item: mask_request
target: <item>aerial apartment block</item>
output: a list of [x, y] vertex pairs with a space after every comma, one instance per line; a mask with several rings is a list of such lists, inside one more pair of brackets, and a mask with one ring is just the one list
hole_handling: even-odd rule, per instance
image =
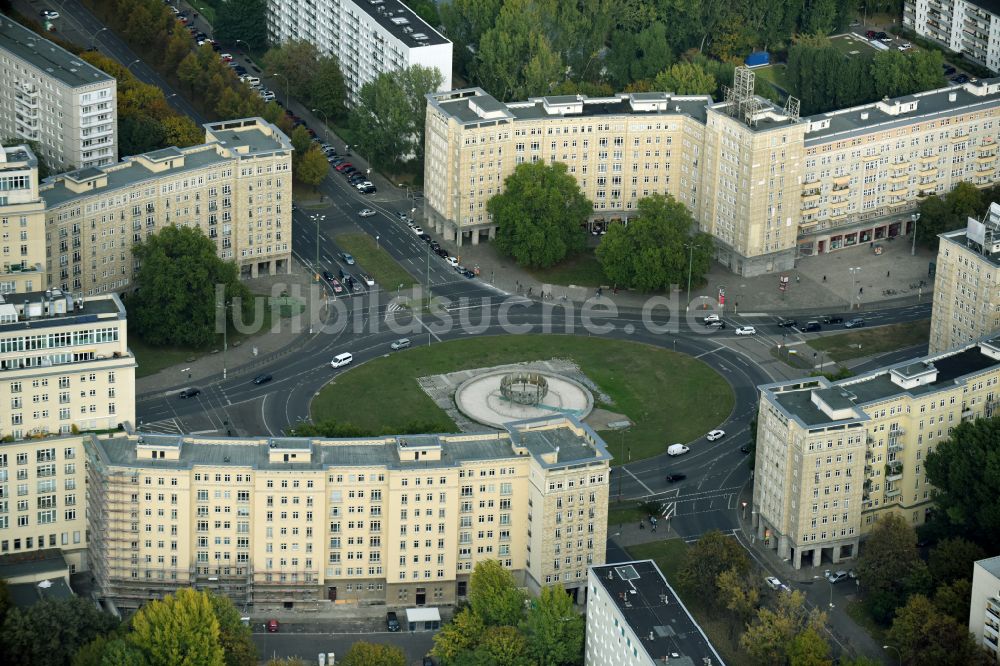
[[[136, 266], [131, 247], [168, 225], [196, 226], [214, 243], [221, 258], [235, 261], [244, 277], [288, 272], [291, 258], [292, 147], [288, 137], [272, 124], [257, 117], [205, 124], [206, 143], [184, 148], [172, 147], [130, 157], [110, 166], [86, 168], [49, 177], [37, 186], [37, 167], [30, 152], [23, 147], [4, 149], [13, 170], [10, 182], [20, 189], [0, 198], [0, 227], [4, 242], [0, 247], [3, 271], [0, 275], [0, 293], [49, 286], [84, 295], [126, 291], [132, 288]], [[7, 182], [0, 162], [0, 186]], [[39, 231], [39, 219], [44, 219], [44, 231]]]
[[896, 513], [915, 526], [922, 524], [932, 506], [931, 488], [924, 470], [924, 459], [960, 422], [994, 415], [1000, 400], [1000, 339], [995, 336], [835, 382], [819, 376], [760, 386], [760, 396], [752, 518], [758, 537], [796, 568], [856, 557], [860, 539], [886, 513]]
[[1000, 661], [1000, 555], [975, 562], [973, 569], [969, 626], [969, 630], [977, 642], [995, 662]]
[[113, 164], [118, 160], [116, 91], [116, 79], [4, 15], [0, 15], [0, 138], [32, 142], [39, 155], [55, 172]]
[[37, 159], [26, 145], [6, 147], [0, 146], [0, 295], [41, 291], [46, 288], [45, 224], [44, 204], [39, 197]]
[[269, 37], [274, 44], [294, 40], [305, 40], [316, 46], [321, 53], [336, 56], [342, 71], [349, 103], [357, 102], [359, 91], [364, 84], [374, 80], [379, 74], [402, 69], [415, 65], [437, 69], [443, 78], [439, 90], [450, 90], [453, 44], [419, 17], [405, 4], [398, 0], [269, 0], [267, 16]]
[[445, 605], [464, 597], [474, 564], [485, 559], [497, 559], [528, 589], [559, 583], [575, 594], [586, 589], [588, 567], [604, 563], [610, 456], [598, 434], [570, 417], [515, 422], [501, 432], [373, 437], [359, 439], [239, 438], [147, 434], [66, 438], [87, 450], [90, 544], [89, 561], [102, 595], [129, 609], [185, 585], [214, 590], [260, 609], [276, 608], [317, 609], [330, 604]]
[[961, 53], [971, 60], [986, 67], [995, 72], [1000, 70], [1000, 4], [994, 0], [905, 0], [903, 11], [903, 26], [912, 30], [919, 35], [933, 40], [956, 52]]
[[428, 223], [448, 238], [475, 243], [496, 233], [486, 203], [503, 189], [503, 182], [522, 161], [564, 162], [594, 206], [592, 218], [607, 224], [629, 219], [639, 199], [654, 193], [670, 193], [689, 208], [703, 230], [716, 237], [716, 259], [738, 274], [748, 276], [790, 269], [798, 256], [826, 253], [911, 232], [918, 203], [932, 194], [944, 194], [963, 180], [984, 188], [999, 181], [996, 129], [1000, 114], [1000, 79], [984, 80], [801, 118], [794, 99], [782, 108], [752, 94], [754, 73], [738, 67], [735, 84], [726, 99], [718, 103], [706, 96], [680, 96], [669, 93], [620, 93], [612, 97], [550, 96], [503, 104], [478, 87], [428, 95], [425, 150], [425, 211]]
[[930, 353], [942, 351], [988, 335], [1000, 328], [1000, 204], [992, 203], [982, 222], [970, 217], [966, 228], [941, 234], [936, 265], [933, 306], [929, 345]]
[[19, 440], [85, 431], [117, 429], [135, 423], [134, 376], [135, 360], [127, 346], [127, 324], [125, 310], [119, 298], [113, 294], [90, 298], [50, 289], [43, 292], [0, 295], [0, 439]]

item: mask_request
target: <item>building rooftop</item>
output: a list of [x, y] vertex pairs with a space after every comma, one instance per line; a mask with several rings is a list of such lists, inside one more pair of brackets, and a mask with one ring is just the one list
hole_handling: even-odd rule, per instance
[[947, 117], [970, 112], [977, 107], [994, 106], [1000, 101], [1000, 78], [975, 81], [960, 85], [954, 85], [845, 109], [818, 114], [804, 118], [807, 125], [805, 143], [808, 146], [870, 133], [875, 126], [889, 129], [898, 126], [911, 124], [921, 118]]
[[5, 15], [0, 15], [0, 47], [14, 56], [29, 63], [46, 74], [71, 87], [77, 87], [113, 81], [113, 77], [84, 61], [77, 56], [38, 35]]
[[[898, 396], [907, 395], [915, 397], [927, 395], [965, 383], [983, 371], [1000, 367], [1000, 337], [986, 338], [940, 354], [901, 362], [860, 376], [834, 382], [818, 377], [760, 386], [761, 391], [769, 395], [790, 418], [794, 418], [807, 428], [847, 420], [868, 420], [862, 408], [866, 404], [880, 402]], [[829, 413], [824, 406], [830, 410], [839, 413]]]
[[414, 48], [449, 43], [449, 41], [436, 30], [425, 22], [400, 0], [350, 0], [356, 7], [369, 16], [384, 29], [409, 48]]
[[1000, 203], [992, 202], [986, 214], [981, 221], [969, 216], [966, 228], [950, 232], [939, 234], [939, 239], [948, 244], [953, 244], [967, 249], [981, 257], [983, 261], [990, 263], [995, 267], [1000, 267]]
[[[509, 424], [506, 432], [391, 436], [341, 439], [284, 437], [278, 438], [226, 438], [160, 434], [121, 435], [93, 440], [110, 465], [185, 469], [203, 465], [216, 466], [229, 465], [262, 469], [322, 470], [331, 467], [371, 466], [393, 469], [424, 469], [456, 466], [469, 461], [502, 460], [523, 457], [522, 448], [546, 468], [611, 460], [602, 439], [590, 428], [569, 416], [555, 419], [536, 419]], [[139, 458], [139, 445], [145, 448], [180, 449], [177, 460]], [[402, 459], [399, 452], [422, 448], [440, 448], [440, 459]], [[274, 451], [305, 452], [293, 461], [280, 460]]]
[[23, 576], [48, 575], [58, 571], [62, 576], [68, 573], [68, 566], [61, 550], [56, 548], [22, 552], [0, 556], [0, 579], [11, 579]]
[[970, 4], [977, 6], [995, 15], [1000, 16], [1000, 0], [965, 0]]
[[1000, 580], [1000, 556], [996, 556], [976, 561], [975, 564]]
[[58, 287], [41, 292], [34, 292], [15, 294], [0, 294], [0, 335], [20, 330], [35, 330], [48, 327], [80, 324], [112, 318], [124, 320], [126, 316], [125, 308], [117, 294], [113, 293], [99, 296], [85, 298], [80, 295], [61, 291]]
[[64, 579], [60, 577], [41, 581], [37, 583], [19, 583], [7, 585], [9, 590], [13, 604], [19, 608], [27, 608], [44, 599], [59, 600], [68, 599], [75, 596], [72, 590]]
[[[170, 147], [135, 156], [122, 158], [119, 163], [102, 167], [90, 167], [47, 178], [40, 188], [40, 195], [48, 208], [57, 207], [81, 198], [93, 196], [96, 191], [106, 192], [128, 187], [147, 181], [160, 180], [168, 175], [188, 172], [246, 157], [253, 157], [274, 152], [291, 151], [292, 147], [287, 137], [274, 126], [260, 118], [253, 118], [206, 124], [206, 143], [181, 149]], [[74, 187], [66, 182], [77, 184], [90, 180], [106, 178], [106, 183], [93, 188]], [[153, 170], [146, 162], [156, 165], [171, 161], [176, 162], [165, 170]]]
[[13, 145], [0, 148], [0, 170], [13, 169], [22, 169], [26, 167], [37, 167], [37, 159], [29, 147], [25, 145]]
[[707, 658], [714, 664], [725, 664], [721, 658], [653, 561], [645, 560], [591, 567], [594, 575], [617, 606], [619, 612], [652, 661], [664, 661], [671, 664], [701, 666]]

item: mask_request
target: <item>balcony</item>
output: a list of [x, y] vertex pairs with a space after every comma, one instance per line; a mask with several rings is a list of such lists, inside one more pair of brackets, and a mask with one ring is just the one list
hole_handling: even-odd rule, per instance
[[886, 481], [897, 481], [901, 479], [903, 471], [903, 465], [901, 461], [892, 461], [894, 462], [887, 463], [885, 467]]
[[887, 500], [892, 498], [901, 497], [901, 490], [896, 488], [887, 488], [885, 491], [885, 496]]

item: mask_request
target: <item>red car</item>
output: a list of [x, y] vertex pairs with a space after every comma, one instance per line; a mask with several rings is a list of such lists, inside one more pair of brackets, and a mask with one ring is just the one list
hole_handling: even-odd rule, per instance
[[342, 164], [335, 167], [338, 172], [342, 172], [346, 169], [353, 166], [351, 163], [346, 163], [346, 162]]
[[343, 287], [338, 279], [335, 278], [330, 281], [335, 294], [341, 294], [343, 291]]
[[266, 625], [267, 629], [267, 632], [272, 633], [279, 633], [279, 624], [278, 620], [273, 619], [268, 621]]

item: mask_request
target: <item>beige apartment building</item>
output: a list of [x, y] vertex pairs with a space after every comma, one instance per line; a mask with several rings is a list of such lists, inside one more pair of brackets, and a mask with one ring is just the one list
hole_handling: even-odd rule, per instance
[[504, 179], [523, 161], [564, 162], [594, 206], [592, 218], [602, 225], [629, 219], [640, 197], [666, 192], [686, 204], [705, 231], [717, 238], [716, 259], [738, 274], [748, 276], [790, 269], [800, 255], [819, 254], [910, 233], [917, 204], [931, 194], [944, 194], [962, 180], [983, 188], [998, 181], [997, 120], [1000, 115], [1000, 79], [981, 80], [800, 119], [793, 103], [781, 108], [752, 94], [752, 73], [740, 67], [732, 93], [719, 103], [706, 96], [680, 96], [669, 93], [621, 93], [612, 97], [554, 96], [503, 104], [478, 87], [428, 95], [425, 156], [425, 211], [429, 226], [460, 243], [494, 237], [495, 227], [486, 208], [489, 198], [502, 190]]
[[243, 277], [290, 271], [292, 183], [290, 140], [275, 126], [258, 117], [205, 124], [206, 143], [185, 148], [172, 147], [132, 157], [108, 167], [90, 168], [50, 177], [39, 188], [45, 205], [48, 284], [88, 295], [130, 290], [136, 267], [130, 248], [169, 224], [197, 227], [216, 244], [219, 257], [237, 262]]
[[1000, 328], [1000, 204], [993, 203], [982, 221], [969, 218], [966, 229], [941, 234], [936, 267], [929, 351], [935, 353], [983, 337]]
[[42, 157], [55, 172], [113, 164], [118, 160], [117, 130], [116, 79], [6, 16], [0, 14], [0, 138], [33, 142]]
[[757, 536], [795, 567], [836, 563], [856, 556], [860, 539], [883, 514], [894, 512], [916, 527], [923, 523], [933, 502], [923, 466], [924, 459], [961, 421], [994, 415], [1000, 395], [1000, 337], [981, 340], [834, 383], [820, 376], [761, 386], [752, 514]]
[[1000, 661], [1000, 555], [975, 562], [973, 569], [969, 625], [969, 630], [978, 644], [984, 649], [994, 663]]
[[187, 584], [215, 590], [258, 609], [284, 608], [315, 609], [332, 603], [424, 606], [451, 604], [466, 594], [467, 581], [477, 561], [496, 558], [528, 588], [559, 583], [571, 590], [585, 590], [588, 566], [604, 563], [610, 457], [601, 439], [587, 425], [563, 417], [513, 423], [503, 432], [348, 439], [262, 438], [247, 439], [162, 435], [87, 437], [90, 535], [90, 562], [102, 594], [130, 608]]
[[0, 147], [0, 295], [41, 291], [46, 289], [45, 223], [44, 204], [39, 197], [37, 159], [27, 146]]
[[0, 296], [0, 439], [22, 440], [81, 431], [110, 430], [131, 426], [135, 422], [134, 381], [135, 360], [127, 346], [127, 325], [125, 309], [115, 294], [88, 299], [51, 288], [44, 292]]

